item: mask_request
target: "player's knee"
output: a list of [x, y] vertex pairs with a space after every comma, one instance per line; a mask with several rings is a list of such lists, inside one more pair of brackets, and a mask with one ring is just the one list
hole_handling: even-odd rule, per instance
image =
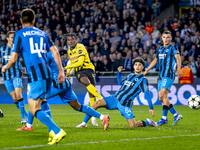
[[22, 99], [22, 95], [20, 94], [16, 94], [16, 98], [19, 100], [20, 99]]
[[81, 105], [77, 106], [76, 109], [74, 108], [76, 110], [80, 112], [82, 112], [83, 107], [82, 103]]

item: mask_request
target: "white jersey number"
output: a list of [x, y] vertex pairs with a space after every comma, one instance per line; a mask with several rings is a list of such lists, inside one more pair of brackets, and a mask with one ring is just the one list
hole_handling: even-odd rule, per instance
[[30, 44], [31, 54], [37, 53], [39, 57], [42, 57], [41, 53], [45, 53], [45, 55], [47, 51], [46, 50], [46, 43], [43, 44], [43, 39], [41, 36], [40, 41], [40, 49], [38, 49], [38, 43], [35, 43], [35, 48], [37, 49], [34, 49], [34, 45], [33, 38], [30, 38], [29, 40]]

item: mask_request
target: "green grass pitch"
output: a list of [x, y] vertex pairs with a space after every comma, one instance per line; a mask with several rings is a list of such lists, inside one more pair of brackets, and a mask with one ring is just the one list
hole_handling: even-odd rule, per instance
[[[177, 125], [172, 126], [173, 118], [172, 114], [168, 112], [168, 124], [158, 127], [129, 128], [127, 123], [118, 110], [109, 111], [104, 108], [98, 109], [98, 111], [104, 114], [108, 114], [111, 116], [110, 125], [107, 131], [104, 131], [100, 120], [97, 120], [99, 125], [98, 127], [91, 126], [91, 122], [89, 120], [87, 128], [76, 128], [76, 125], [80, 124], [84, 118], [84, 114], [73, 110], [69, 105], [51, 105], [52, 116], [55, 123], [64, 130], [67, 134], [66, 138], [65, 138], [56, 145], [52, 146], [47, 146], [48, 132], [47, 127], [45, 126], [36, 119], [34, 120], [33, 127], [34, 131], [16, 131], [16, 129], [22, 127], [20, 117], [20, 113], [14, 104], [7, 105], [1, 104], [0, 106], [5, 116], [0, 119], [0, 149], [35, 149], [40, 150], [65, 149], [72, 150], [70, 149], [85, 150], [89, 149], [96, 150], [116, 150], [120, 149], [125, 150], [137, 150], [135, 149], [147, 150], [151, 149], [158, 150], [160, 149], [165, 150], [191, 150], [200, 150], [200, 110], [193, 110], [186, 106], [175, 106], [176, 110], [183, 115], [183, 119], [179, 121]], [[133, 106], [132, 108], [137, 121], [141, 119], [144, 120], [149, 117], [156, 121], [158, 121], [162, 115], [162, 106], [154, 106], [156, 114], [154, 118], [150, 117], [148, 106]], [[26, 110], [28, 110], [28, 105], [26, 105]]]

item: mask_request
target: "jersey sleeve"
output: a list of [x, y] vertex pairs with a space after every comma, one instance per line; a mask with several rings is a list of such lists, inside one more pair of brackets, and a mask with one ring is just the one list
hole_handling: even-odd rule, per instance
[[47, 36], [48, 41], [47, 44], [47, 48], [46, 46], [47, 50], [48, 52], [51, 46], [55, 46], [54, 42]]
[[174, 56], [180, 53], [179, 52], [179, 51], [177, 47], [176, 46], [172, 46], [171, 50]]
[[145, 77], [141, 83], [141, 86], [142, 92], [146, 93], [144, 92], [149, 91], [149, 87], [148, 82], [146, 78]]
[[21, 46], [22, 40], [22, 38], [18, 35], [20, 34], [15, 33], [13, 45], [12, 52], [14, 52], [21, 53], [22, 49], [22, 44]]
[[78, 53], [79, 57], [84, 56], [85, 56], [87, 52], [86, 48], [82, 45], [78, 47]]

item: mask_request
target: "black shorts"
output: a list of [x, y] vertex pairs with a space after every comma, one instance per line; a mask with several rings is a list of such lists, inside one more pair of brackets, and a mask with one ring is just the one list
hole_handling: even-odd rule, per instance
[[95, 75], [93, 70], [91, 69], [83, 69], [75, 73], [75, 75], [80, 83], [80, 78], [83, 77], [87, 77], [89, 80], [91, 84], [95, 85]]

